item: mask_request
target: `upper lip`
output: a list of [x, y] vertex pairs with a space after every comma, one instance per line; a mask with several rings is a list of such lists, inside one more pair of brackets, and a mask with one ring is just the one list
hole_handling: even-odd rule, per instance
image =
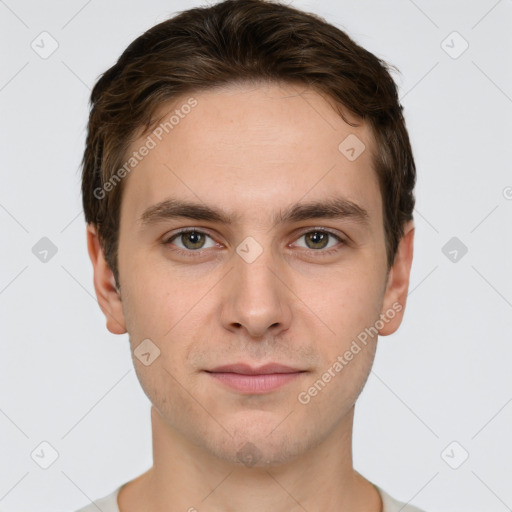
[[299, 369], [288, 366], [275, 363], [270, 363], [262, 366], [256, 367], [243, 363], [219, 366], [207, 371], [211, 373], [234, 373], [246, 375], [278, 374], [292, 373], [296, 373], [304, 371]]

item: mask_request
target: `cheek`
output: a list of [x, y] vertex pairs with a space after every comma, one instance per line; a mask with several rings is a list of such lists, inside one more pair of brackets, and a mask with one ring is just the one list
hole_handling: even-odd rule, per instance
[[351, 272], [345, 269], [336, 273], [331, 272], [327, 279], [318, 281], [315, 285], [311, 281], [296, 294], [303, 299], [305, 306], [315, 313], [320, 324], [324, 326], [325, 335], [335, 340], [335, 344], [349, 339], [374, 323], [379, 317], [382, 300], [380, 291], [381, 287], [380, 281], [375, 276], [355, 271]]
[[165, 335], [181, 317], [197, 303], [200, 292], [178, 269], [171, 269], [160, 262], [135, 256], [121, 269], [122, 275], [122, 300], [128, 332], [133, 335], [159, 338]]
[[188, 383], [184, 386], [182, 376], [179, 372], [179, 362], [173, 362], [169, 357], [169, 355], [164, 352], [147, 367], [134, 358], [134, 365], [138, 379], [143, 390], [150, 401], [161, 413], [165, 417], [174, 425], [187, 420], [187, 418], [194, 418], [198, 415], [198, 410], [197, 402], [191, 399], [191, 396], [199, 396], [193, 387]]
[[[152, 382], [158, 380], [156, 376], [166, 382], [170, 376], [165, 371], [177, 376], [183, 374], [189, 351], [194, 345], [197, 333], [207, 317], [207, 301], [201, 299], [204, 294], [203, 288], [194, 287], [189, 280], [173, 275], [167, 279], [161, 274], [155, 271], [133, 273], [125, 280], [122, 301], [129, 338], [135, 366], [141, 366], [140, 362], [136, 360], [137, 348], [145, 340], [149, 339], [157, 347], [158, 357], [155, 361], [154, 368], [139, 367], [141, 382], [147, 382], [150, 387]], [[173, 386], [173, 378], [167, 383]], [[148, 269], [155, 268], [148, 264]]]

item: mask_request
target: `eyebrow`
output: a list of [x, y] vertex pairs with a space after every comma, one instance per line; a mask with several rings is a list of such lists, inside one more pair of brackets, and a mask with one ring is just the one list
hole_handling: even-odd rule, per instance
[[[314, 219], [346, 219], [362, 225], [367, 228], [370, 226], [370, 217], [368, 211], [361, 206], [343, 197], [335, 197], [323, 200], [292, 204], [283, 211], [273, 215], [272, 222], [274, 227], [280, 224], [291, 223]], [[169, 198], [145, 209], [139, 220], [143, 228], [167, 220], [178, 218], [186, 218], [195, 220], [216, 222], [230, 225], [239, 220], [240, 215], [227, 212], [219, 208], [193, 202], [180, 200], [173, 198]]]

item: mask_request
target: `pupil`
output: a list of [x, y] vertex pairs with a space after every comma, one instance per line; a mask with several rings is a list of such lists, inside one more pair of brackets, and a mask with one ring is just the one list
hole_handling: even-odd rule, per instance
[[[314, 232], [310, 235], [310, 239], [311, 239], [313, 244], [320, 244], [321, 248], [325, 247], [327, 239], [327, 234], [325, 233], [318, 232]], [[319, 247], [315, 247], [313, 248], [317, 248]]]
[[[185, 234], [185, 240], [189, 242], [189, 245], [192, 245], [191, 249], [192, 248], [198, 248], [197, 246], [203, 245], [201, 243], [201, 239], [202, 235], [199, 233], [194, 231]], [[184, 244], [187, 246], [187, 243]]]

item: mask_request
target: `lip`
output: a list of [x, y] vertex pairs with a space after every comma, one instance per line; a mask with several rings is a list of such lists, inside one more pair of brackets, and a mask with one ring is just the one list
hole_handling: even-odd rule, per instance
[[234, 373], [244, 375], [255, 375], [278, 374], [297, 373], [303, 371], [302, 370], [288, 366], [275, 363], [269, 363], [259, 367], [254, 367], [245, 363], [236, 363], [236, 364], [220, 366], [207, 371], [213, 373]]
[[242, 363], [237, 364], [221, 366], [207, 371], [210, 376], [222, 384], [243, 394], [262, 394], [277, 390], [286, 384], [296, 379], [307, 371], [279, 364], [272, 363], [257, 367]]

